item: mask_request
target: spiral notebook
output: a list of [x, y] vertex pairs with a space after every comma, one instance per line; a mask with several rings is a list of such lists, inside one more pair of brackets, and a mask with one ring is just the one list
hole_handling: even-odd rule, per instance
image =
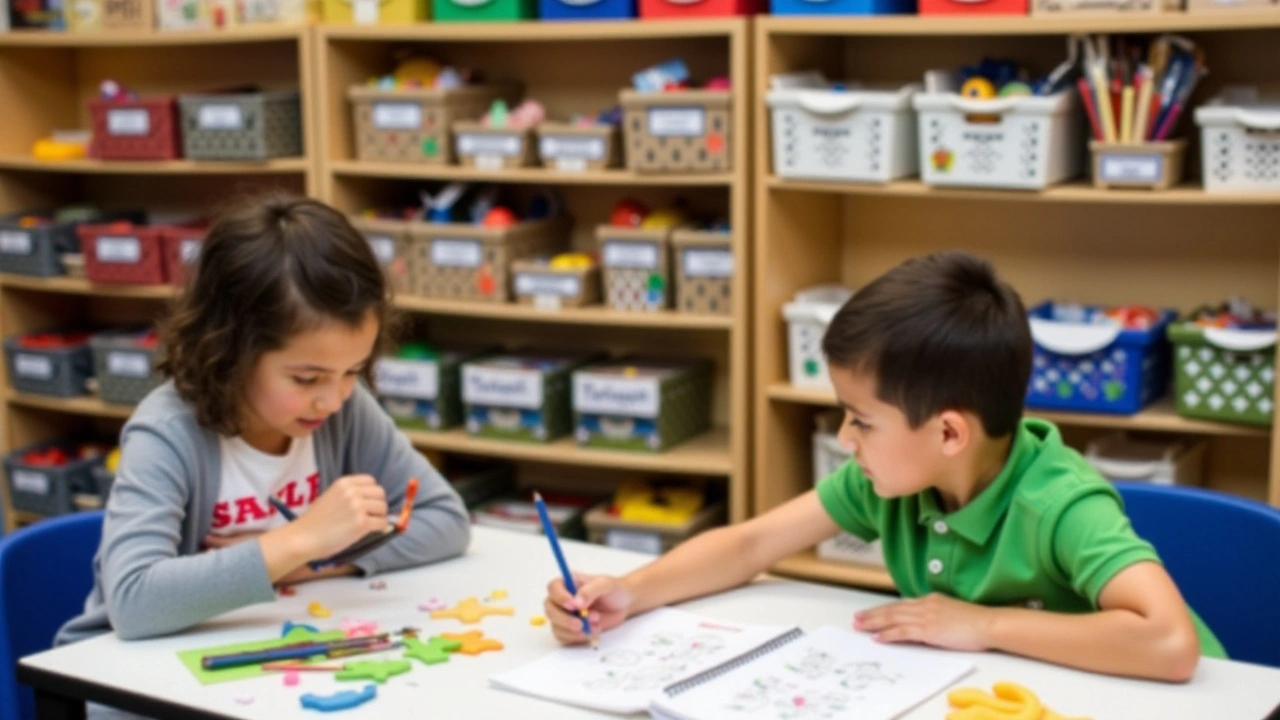
[[923, 649], [881, 645], [858, 633], [827, 626], [808, 633], [798, 628], [744, 624], [708, 619], [680, 610], [662, 608], [633, 619], [602, 637], [599, 651], [579, 647], [558, 649], [538, 660], [489, 680], [497, 687], [568, 704], [622, 714], [649, 712], [655, 717], [676, 720], [736, 720], [856, 717], [860, 720], [889, 720], [926, 700], [974, 669], [967, 657]]

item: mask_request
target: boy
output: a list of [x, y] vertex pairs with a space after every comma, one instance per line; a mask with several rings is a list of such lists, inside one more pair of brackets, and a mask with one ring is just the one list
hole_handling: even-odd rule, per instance
[[961, 253], [940, 253], [904, 262], [857, 293], [835, 316], [822, 342], [835, 390], [846, 417], [838, 437], [854, 458], [815, 489], [755, 519], [702, 534], [623, 578], [582, 576], [577, 597], [570, 597], [560, 580], [550, 582], [545, 605], [557, 639], [568, 644], [586, 640], [575, 608], [587, 607], [593, 631], [607, 630], [631, 615], [743, 584], [779, 560], [846, 530], [864, 539], [882, 540], [888, 568], [905, 599], [855, 615], [853, 626], [885, 642], [912, 642], [965, 651], [997, 650], [1097, 672], [1181, 682], [1191, 678], [1201, 653], [1224, 656], [1220, 644], [1189, 611], [1151, 546], [1134, 535], [1115, 490], [1074, 451], [1066, 447], [1053, 424], [1021, 417], [1033, 350], [1025, 310], [1015, 290], [997, 279], [987, 262]]

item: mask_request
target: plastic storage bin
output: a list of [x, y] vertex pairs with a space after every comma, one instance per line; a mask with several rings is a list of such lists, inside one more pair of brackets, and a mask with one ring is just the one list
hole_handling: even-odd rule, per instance
[[85, 275], [90, 281], [98, 283], [152, 284], [162, 284], [167, 281], [162, 240], [164, 228], [159, 226], [141, 226], [128, 223], [88, 224], [79, 226], [77, 232], [85, 259]]
[[0, 272], [34, 276], [57, 276], [66, 274], [62, 254], [78, 252], [79, 246], [75, 222], [59, 222], [51, 219], [39, 225], [24, 225], [21, 221], [22, 213], [0, 218]]
[[1034, 16], [1045, 17], [1056, 17], [1065, 15], [1088, 14], [1109, 14], [1114, 13], [1137, 14], [1181, 11], [1182, 0], [1031, 0], [1030, 14]]
[[413, 288], [415, 294], [428, 297], [489, 302], [509, 302], [511, 298], [511, 267], [514, 260], [554, 253], [567, 243], [569, 224], [566, 217], [521, 222], [506, 228], [492, 228], [474, 224], [452, 223], [412, 223], [410, 227], [412, 250], [411, 266], [414, 274]]
[[1203, 439], [1184, 436], [1174, 439], [1138, 437], [1125, 432], [1113, 432], [1088, 443], [1084, 456], [1107, 480], [1141, 481], [1161, 485], [1186, 485], [1197, 486], [1202, 484], [1207, 448], [1207, 444]]
[[87, 394], [86, 381], [93, 375], [93, 362], [88, 333], [78, 332], [47, 331], [6, 338], [4, 343], [9, 381], [15, 391], [60, 397], [73, 397]]
[[601, 225], [595, 231], [600, 250], [606, 305], [613, 309], [631, 311], [651, 311], [669, 308], [671, 303], [670, 240], [673, 228], [649, 229]]
[[[78, 442], [64, 440], [56, 440], [33, 445], [7, 454], [4, 459], [4, 467], [7, 478], [10, 503], [15, 510], [43, 515], [54, 515], [75, 511], [73, 497], [80, 493], [93, 492], [96, 486], [92, 472], [93, 468], [102, 464], [102, 456], [76, 459]], [[61, 465], [51, 465], [28, 462], [29, 453], [46, 451], [54, 448], [60, 449], [68, 459]]]
[[96, 334], [90, 339], [99, 396], [106, 403], [133, 405], [139, 403], [152, 390], [163, 382], [163, 377], [155, 368], [160, 356], [160, 343], [154, 330], [144, 328], [114, 330]]
[[1174, 361], [1175, 369], [1174, 390], [1178, 414], [1189, 417], [1269, 426], [1273, 421], [1274, 409], [1276, 331], [1198, 327], [1193, 323], [1180, 322], [1169, 326], [1168, 335], [1174, 346]]
[[164, 228], [161, 237], [165, 267], [165, 276], [169, 282], [177, 284], [185, 283], [198, 260], [203, 239], [208, 228], [192, 226], [188, 227], [171, 226]]
[[1214, 13], [1243, 11], [1248, 12], [1264, 12], [1276, 9], [1276, 4], [1271, 0], [1186, 0], [1186, 13]]
[[467, 431], [474, 435], [499, 439], [546, 443], [569, 433], [573, 428], [571, 376], [574, 370], [595, 358], [588, 355], [507, 354], [464, 363], [462, 396], [465, 408]]
[[455, 148], [460, 164], [483, 170], [498, 170], [522, 167], [533, 165], [536, 159], [536, 149], [532, 128], [500, 127], [491, 127], [474, 120], [462, 120], [454, 123], [452, 127]]
[[1097, 318], [1102, 312], [1097, 308], [1047, 301], [1031, 309], [1029, 317], [1033, 346], [1033, 366], [1026, 399], [1027, 407], [1085, 412], [1133, 414], [1165, 392], [1169, 376], [1169, 350], [1165, 331], [1177, 314], [1171, 310], [1162, 311], [1158, 320], [1149, 329], [1126, 329], [1118, 322]]
[[610, 449], [655, 452], [665, 450], [702, 432], [709, 426], [712, 378], [710, 363], [705, 361], [620, 360], [587, 366], [573, 372], [573, 403], [576, 439], [580, 445]]
[[539, 0], [539, 17], [545, 21], [629, 19], [637, 16], [636, 0]]
[[897, 14], [910, 14], [916, 12], [916, 0], [771, 0], [770, 9], [772, 15], [866, 15]]
[[908, 85], [892, 90], [857, 89], [841, 90], [800, 88], [770, 90], [765, 99], [771, 110], [773, 171], [780, 177], [883, 183], [918, 173], [918, 147], [916, 123], [912, 109], [912, 97], [921, 90], [919, 85]]
[[1201, 130], [1202, 170], [1206, 192], [1280, 192], [1280, 96], [1262, 96], [1256, 88], [1233, 87], [1195, 110], [1195, 119]]
[[620, 130], [617, 126], [605, 125], [579, 126], [556, 122], [543, 122], [537, 126], [538, 144], [538, 160], [542, 166], [564, 172], [598, 171], [619, 165], [621, 157]]
[[430, 3], [426, 0], [323, 0], [322, 11], [325, 23], [336, 24], [406, 24], [430, 20]]
[[511, 103], [518, 91], [512, 86], [483, 85], [467, 86], [449, 90], [427, 89], [381, 89], [366, 85], [356, 85], [347, 90], [352, 105], [356, 155], [358, 160], [454, 164], [455, 157], [449, 132], [455, 120], [481, 117], [495, 98], [502, 97]]
[[733, 284], [735, 265], [730, 232], [678, 229], [671, 234], [676, 278], [676, 306], [681, 312], [730, 315], [733, 311]]
[[461, 424], [464, 418], [461, 395], [461, 368], [463, 363], [480, 357], [485, 351], [477, 349], [444, 349], [432, 351], [412, 343], [403, 346], [397, 354], [379, 359], [375, 366], [377, 393], [382, 405], [399, 427], [435, 431], [447, 429]]
[[783, 315], [788, 325], [789, 376], [793, 386], [833, 390], [828, 373], [826, 358], [822, 351], [822, 339], [831, 320], [844, 303], [852, 296], [852, 290], [836, 285], [824, 285], [805, 289], [798, 292], [792, 302], [786, 304], [783, 308]]
[[513, 292], [517, 303], [552, 311], [567, 307], [581, 307], [598, 304], [601, 296], [600, 266], [595, 264], [557, 268], [547, 258], [535, 258], [512, 262]]
[[1027, 15], [1029, 8], [1029, 0], [919, 0], [919, 15], [951, 14], [974, 15]]
[[763, 11], [767, 6], [765, 0], [639, 0], [639, 14], [641, 18], [719, 17], [725, 16], [748, 15]]
[[624, 139], [627, 166], [637, 173], [685, 173], [730, 171], [733, 166], [732, 92], [720, 90], [691, 90], [668, 92], [640, 92], [625, 89], [619, 94], [624, 113]]
[[[813, 474], [815, 486], [851, 459], [851, 454], [840, 445], [835, 434], [841, 420], [838, 412], [817, 416], [815, 431], [812, 438]], [[879, 566], [885, 566], [882, 544], [879, 540], [868, 542], [850, 533], [842, 532], [836, 536], [820, 542], [816, 549], [818, 557], [831, 561]]]
[[434, 20], [440, 22], [508, 21], [535, 19], [538, 0], [433, 0]]
[[303, 143], [300, 95], [297, 90], [216, 94], [182, 94], [178, 100], [181, 110], [183, 147], [186, 158], [214, 160], [261, 160], [278, 157], [299, 157], [303, 155]]
[[93, 137], [90, 153], [95, 158], [125, 160], [169, 160], [181, 156], [181, 146], [176, 105], [173, 96], [153, 96], [130, 101], [92, 99], [88, 102]]
[[354, 228], [361, 232], [368, 241], [376, 259], [383, 268], [389, 281], [397, 293], [410, 294], [413, 290], [414, 266], [408, 221], [388, 219], [360, 217], [353, 216], [349, 219]]
[[727, 518], [727, 505], [722, 502], [708, 504], [687, 521], [676, 524], [663, 524], [623, 520], [610, 512], [612, 502], [604, 502], [587, 512], [584, 519], [588, 541], [616, 548], [651, 554], [661, 554], [702, 531], [724, 524]]
[[1050, 96], [1016, 96], [982, 100], [965, 98], [956, 93], [918, 93], [912, 102], [918, 113], [921, 174], [927, 185], [979, 187], [1037, 190], [1079, 175], [1081, 168], [1083, 138], [1075, 92], [1063, 92]]

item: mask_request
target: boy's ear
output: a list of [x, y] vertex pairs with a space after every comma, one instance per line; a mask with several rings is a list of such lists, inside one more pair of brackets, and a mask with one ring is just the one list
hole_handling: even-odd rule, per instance
[[942, 451], [945, 456], [952, 457], [959, 455], [974, 441], [974, 433], [975, 429], [971, 418], [964, 413], [953, 410], [943, 410], [938, 416], [939, 424], [942, 434]]

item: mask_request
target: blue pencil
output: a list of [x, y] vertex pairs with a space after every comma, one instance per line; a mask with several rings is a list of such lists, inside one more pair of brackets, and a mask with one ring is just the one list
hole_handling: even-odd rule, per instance
[[[535, 505], [544, 529], [544, 533], [548, 539], [554, 556], [561, 572], [566, 588], [570, 594], [576, 596], [577, 590], [561, 548], [555, 528], [549, 517], [545, 503], [540, 494], [535, 492], [533, 496]], [[598, 648], [598, 641], [592, 633], [586, 609], [580, 608], [578, 613], [582, 621], [583, 631], [589, 636], [592, 648]]]

